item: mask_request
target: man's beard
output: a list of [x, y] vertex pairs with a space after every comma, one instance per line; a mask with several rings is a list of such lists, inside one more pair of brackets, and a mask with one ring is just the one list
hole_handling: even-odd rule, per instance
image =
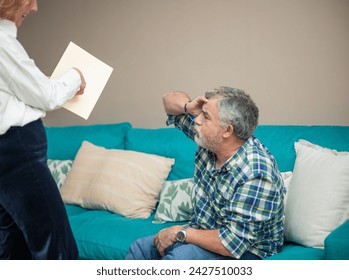
[[213, 152], [217, 149], [214, 149], [222, 142], [218, 139], [217, 135], [207, 136], [202, 135], [201, 131], [201, 127], [197, 126], [194, 127], [196, 133], [195, 134], [194, 141], [201, 147], [209, 150], [212, 152]]

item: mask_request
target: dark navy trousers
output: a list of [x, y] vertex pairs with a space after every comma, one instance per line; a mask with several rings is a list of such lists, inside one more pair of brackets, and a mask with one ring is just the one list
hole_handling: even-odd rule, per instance
[[45, 129], [41, 120], [37, 120], [23, 127], [11, 127], [4, 135], [0, 135], [0, 259], [78, 259], [78, 250], [70, 226], [65, 208], [57, 186], [47, 166], [47, 142]]

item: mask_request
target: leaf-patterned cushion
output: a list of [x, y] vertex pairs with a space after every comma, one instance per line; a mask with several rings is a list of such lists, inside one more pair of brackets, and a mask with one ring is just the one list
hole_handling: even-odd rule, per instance
[[193, 207], [193, 201], [195, 194], [193, 177], [188, 179], [184, 179], [171, 181], [164, 181], [161, 190], [159, 203], [154, 217], [153, 223], [177, 222], [182, 221], [187, 221], [190, 219]]
[[54, 179], [57, 184], [58, 188], [60, 188], [62, 186], [70, 171], [72, 166], [72, 160], [55, 160], [49, 159], [48, 162], [48, 166]]

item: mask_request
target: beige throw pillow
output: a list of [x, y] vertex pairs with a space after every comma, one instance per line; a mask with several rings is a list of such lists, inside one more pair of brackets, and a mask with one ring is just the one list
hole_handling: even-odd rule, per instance
[[131, 218], [148, 218], [154, 209], [159, 196], [163, 181], [166, 179], [175, 160], [155, 155], [125, 150], [107, 149], [96, 146], [86, 141], [84, 141], [76, 156], [71, 170], [67, 179], [61, 188], [61, 194], [65, 203], [70, 204], [76, 204], [89, 209], [104, 209]]

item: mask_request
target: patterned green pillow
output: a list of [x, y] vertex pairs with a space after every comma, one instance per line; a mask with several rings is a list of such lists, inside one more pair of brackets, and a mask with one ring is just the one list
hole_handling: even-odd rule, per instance
[[63, 184], [69, 173], [69, 172], [71, 169], [73, 161], [71, 160], [55, 160], [49, 159], [48, 162], [48, 166], [54, 179], [57, 184], [58, 188], [60, 188]]
[[184, 179], [171, 181], [164, 181], [160, 194], [160, 198], [153, 222], [157, 224], [168, 222], [172, 222], [187, 221], [190, 219], [193, 207], [193, 201], [195, 194], [193, 177], [188, 179]]

